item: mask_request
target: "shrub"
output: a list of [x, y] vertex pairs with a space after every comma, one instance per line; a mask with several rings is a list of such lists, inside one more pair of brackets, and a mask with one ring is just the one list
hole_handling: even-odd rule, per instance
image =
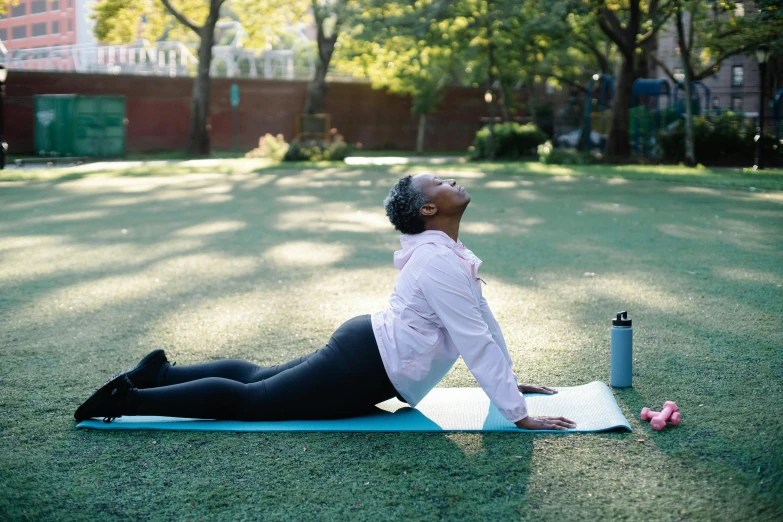
[[245, 157], [252, 158], [269, 158], [278, 161], [282, 161], [289, 149], [289, 144], [285, 142], [285, 140], [282, 134], [275, 136], [268, 133], [260, 138], [259, 141], [258, 147], [246, 153]]
[[537, 150], [539, 161], [545, 164], [572, 165], [585, 165], [593, 163], [600, 160], [600, 155], [585, 152], [574, 149], [564, 148], [557, 148], [553, 146], [551, 141], [548, 141], [543, 144], [538, 146]]
[[353, 151], [353, 147], [344, 140], [343, 136], [337, 133], [333, 128], [331, 133], [333, 137], [331, 141], [321, 140], [312, 140], [298, 141], [296, 140], [291, 143], [285, 156], [283, 161], [343, 161]]
[[[493, 123], [495, 155], [495, 159], [516, 159], [527, 156], [534, 156], [537, 146], [546, 142], [549, 137], [533, 123], [522, 125], [516, 122]], [[477, 132], [473, 144], [469, 149], [469, 156], [471, 160], [489, 159], [490, 143], [491, 138], [490, 126], [486, 125]]]
[[[694, 118], [694, 150], [697, 161], [706, 165], [746, 165], [754, 162], [756, 146], [755, 142], [756, 128], [742, 116], [731, 112], [727, 112], [721, 115], [709, 118]], [[659, 132], [657, 138], [665, 157], [671, 161], [682, 162], [685, 157], [685, 121], [680, 119], [667, 129]], [[765, 136], [764, 145], [764, 155], [773, 164], [779, 160], [779, 148], [774, 138]]]

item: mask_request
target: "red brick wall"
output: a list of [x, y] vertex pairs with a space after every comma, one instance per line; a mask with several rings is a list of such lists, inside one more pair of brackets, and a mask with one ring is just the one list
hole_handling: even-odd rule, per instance
[[[188, 130], [190, 93], [194, 81], [189, 78], [95, 75], [66, 73], [10, 71], [7, 82], [5, 136], [12, 154], [34, 153], [34, 94], [125, 95], [127, 116], [126, 151], [133, 152], [185, 149]], [[240, 146], [243, 151], [256, 147], [258, 138], [266, 133], [282, 133], [288, 141], [294, 137], [296, 117], [304, 103], [307, 82], [216, 78], [212, 82], [211, 119], [213, 149], [228, 150], [233, 148], [233, 126], [229, 92], [232, 82], [240, 87]], [[365, 83], [331, 83], [325, 110], [332, 116], [332, 125], [351, 142], [360, 142], [368, 149], [386, 148], [415, 149], [417, 118], [411, 113], [410, 99], [374, 90]], [[469, 146], [479, 125], [479, 119], [487, 113], [482, 90], [467, 88], [450, 88], [437, 112], [429, 116], [425, 145], [426, 150], [464, 150]]]

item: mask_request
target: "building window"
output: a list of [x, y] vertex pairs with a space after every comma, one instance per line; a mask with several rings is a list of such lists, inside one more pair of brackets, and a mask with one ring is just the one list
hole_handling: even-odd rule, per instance
[[46, 0], [35, 0], [30, 3], [31, 14], [35, 14], [42, 13], [46, 12]]
[[17, 39], [23, 39], [27, 37], [27, 26], [25, 25], [26, 26], [21, 26], [13, 27], [12, 30], [11, 38], [12, 40]]
[[743, 66], [732, 66], [732, 76], [731, 83], [732, 87], [743, 87], [744, 83], [744, 70]]
[[51, 11], [58, 11], [59, 9], [59, 0], [52, 0], [51, 3]]
[[68, 19], [68, 31], [69, 33], [73, 32], [73, 21], [72, 19]]
[[741, 97], [732, 97], [732, 109], [733, 111], [742, 112], [743, 110], [743, 98]]
[[59, 21], [53, 21], [52, 24], [52, 29], [51, 34], [56, 35], [60, 33], [60, 28]]
[[27, 4], [21, 3], [12, 7], [11, 12], [11, 17], [15, 17], [24, 16], [27, 14]]
[[0, 28], [0, 40], [5, 41], [7, 40], [8, 33], [6, 28], [2, 28], [1, 30]]
[[744, 7], [743, 3], [739, 2], [738, 2], [736, 3], [735, 4], [735, 16], [740, 17], [744, 17], [745, 13]]
[[720, 98], [716, 96], [712, 100], [712, 108], [716, 110], [719, 109], [720, 109]]
[[46, 29], [46, 24], [44, 21], [43, 23], [31, 24], [31, 37], [45, 36], [47, 34]]

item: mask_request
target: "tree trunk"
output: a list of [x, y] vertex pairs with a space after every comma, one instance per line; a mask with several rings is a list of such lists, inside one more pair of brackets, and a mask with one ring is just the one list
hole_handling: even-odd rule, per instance
[[692, 167], [696, 166], [694, 140], [693, 119], [692, 88], [689, 75], [686, 67], [685, 72], [684, 88], [685, 94], [685, 105], [686, 109], [685, 114], [685, 157], [684, 162], [686, 166]]
[[217, 12], [214, 16], [210, 15], [200, 31], [201, 40], [198, 52], [199, 62], [197, 76], [194, 80], [191, 99], [191, 109], [189, 136], [186, 153], [190, 156], [204, 156], [209, 155], [211, 151], [209, 129], [210, 98], [211, 94], [210, 68], [212, 57], [212, 49], [214, 42], [214, 28], [217, 21]]
[[424, 143], [426, 127], [426, 114], [424, 113], [419, 114], [418, 129], [416, 144], [416, 153], [424, 153]]
[[678, 41], [681, 52], [684, 76], [685, 109], [685, 155], [684, 162], [686, 166], [692, 167], [696, 166], [694, 140], [693, 121], [692, 84], [691, 86], [692, 74], [690, 60], [690, 52], [689, 43], [686, 37], [682, 13], [681, 6], [677, 6], [676, 19], [678, 37]]
[[318, 58], [314, 78], [308, 83], [307, 90], [307, 95], [304, 108], [304, 114], [312, 115], [324, 113], [325, 100], [328, 88], [326, 81], [326, 77], [331, 58], [334, 50], [338, 35], [338, 27], [335, 26], [332, 36], [326, 37], [323, 30], [323, 19], [317, 23], [317, 30]]
[[633, 53], [629, 56], [623, 56], [617, 80], [616, 87], [611, 128], [607, 140], [607, 157], [612, 158], [626, 158], [630, 156], [630, 146], [629, 129], [630, 111], [632, 100], [632, 86], [634, 78]]
[[316, 68], [314, 78], [308, 83], [307, 90], [307, 95], [304, 108], [304, 114], [312, 115], [313, 114], [320, 114], [324, 113], [325, 99], [328, 90], [328, 86], [325, 79], [328, 67], [328, 61], [325, 65], [319, 58]]

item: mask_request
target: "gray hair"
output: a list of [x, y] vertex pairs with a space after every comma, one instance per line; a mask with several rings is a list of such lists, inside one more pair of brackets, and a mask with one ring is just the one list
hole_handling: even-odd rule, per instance
[[417, 234], [425, 231], [425, 223], [423, 218], [420, 213], [420, 208], [427, 203], [427, 198], [423, 195], [421, 191], [412, 184], [412, 176], [409, 175], [398, 180], [390, 191], [384, 202], [386, 213], [390, 221], [398, 231], [404, 234]]

